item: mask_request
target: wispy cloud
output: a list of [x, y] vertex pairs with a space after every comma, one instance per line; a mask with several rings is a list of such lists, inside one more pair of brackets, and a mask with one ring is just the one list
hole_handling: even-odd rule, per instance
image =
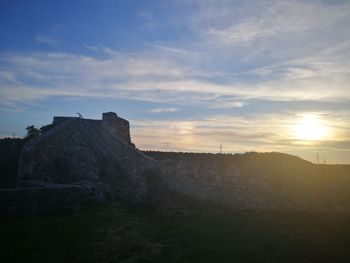
[[[252, 1], [239, 5], [230, 1], [223, 1], [217, 5], [210, 1], [180, 2], [173, 7], [185, 6], [185, 10], [190, 9], [193, 16], [170, 17], [171, 23], [187, 23], [193, 34], [189, 41], [169, 44], [158, 41], [149, 44], [146, 49], [138, 51], [121, 51], [101, 44], [93, 45], [83, 44], [90, 55], [83, 55], [67, 53], [19, 53], [1, 54], [0, 80], [4, 83], [2, 90], [3, 100], [11, 100], [9, 89], [20, 89], [36, 95], [38, 99], [48, 94], [63, 95], [70, 93], [76, 96], [93, 96], [100, 91], [100, 96], [122, 98], [126, 97], [156, 102], [171, 101], [187, 102], [181, 99], [185, 94], [191, 98], [186, 101], [190, 104], [206, 104], [210, 108], [228, 108], [245, 106], [250, 99], [279, 100], [283, 101], [300, 100], [343, 101], [350, 100], [348, 85], [350, 77], [349, 20], [345, 14], [350, 10], [350, 5], [345, 3], [332, 5], [310, 1]], [[138, 14], [142, 19], [156, 23], [163, 22], [146, 10]], [[51, 45], [57, 45], [58, 41], [43, 35], [37, 35], [37, 41]], [[235, 96], [235, 100], [217, 103], [206, 98], [224, 96]], [[35, 95], [24, 97], [36, 99]], [[104, 53], [103, 59], [97, 53]]]
[[39, 34], [35, 36], [35, 41], [41, 44], [44, 44], [50, 46], [55, 47], [61, 42], [48, 36], [41, 34]]
[[246, 106], [247, 104], [246, 102], [236, 101], [228, 99], [223, 100], [221, 99], [217, 99], [213, 101], [214, 103], [210, 105], [208, 105], [208, 108], [214, 109], [218, 109], [235, 108], [240, 108]]
[[89, 50], [102, 52], [107, 54], [112, 55], [118, 54], [118, 52], [109, 47], [107, 47], [103, 45], [90, 45], [84, 44], [83, 46], [87, 49]]
[[199, 14], [195, 17], [201, 21], [193, 24], [203, 29], [204, 36], [209, 38], [218, 43], [227, 44], [250, 44], [262, 38], [270, 39], [278, 42], [282, 39], [292, 39], [297, 36], [309, 35], [321, 30], [325, 32], [336, 25], [339, 25], [339, 21], [346, 20], [346, 14], [349, 10], [349, 5], [344, 1], [335, 5], [327, 4], [327, 1], [247, 1], [243, 5], [233, 1], [222, 1], [219, 5], [214, 5], [212, 1], [205, 1], [200, 5]]
[[141, 11], [137, 12], [137, 14], [138, 16], [146, 21], [148, 21], [148, 22], [153, 20], [153, 16], [150, 12], [146, 11]]
[[[161, 101], [177, 100], [176, 94], [193, 94], [197, 101], [187, 100], [187, 103], [205, 102], [206, 97], [214, 95], [227, 95], [236, 96], [236, 102], [225, 103], [238, 107], [243, 106], [247, 99], [258, 98], [268, 100], [338, 100], [342, 101], [350, 99], [348, 91], [349, 71], [349, 63], [345, 61], [322, 61], [321, 57], [317, 63], [311, 59], [300, 60], [297, 65], [293, 62], [264, 67], [249, 71], [241, 71], [232, 76], [235, 83], [217, 83], [213, 80], [206, 78], [206, 71], [193, 65], [185, 60], [174, 58], [160, 57], [155, 53], [130, 54], [113, 51], [107, 58], [96, 58], [92, 56], [85, 56], [66, 53], [51, 53], [3, 54], [0, 59], [4, 65], [0, 69], [0, 83], [3, 83], [1, 91], [3, 100], [10, 100], [21, 97], [21, 92], [11, 98], [12, 92], [5, 92], [9, 89], [13, 90], [17, 89], [26, 90], [31, 94], [30, 98], [35, 99], [35, 95], [40, 100], [42, 94], [66, 95], [68, 93], [78, 96], [95, 96], [97, 92], [104, 91], [99, 96], [112, 97], [125, 97], [140, 99], [145, 95], [146, 100]], [[254, 82], [246, 82], [253, 74], [260, 75], [262, 71], [266, 77]]]
[[149, 112], [154, 113], [165, 113], [174, 112], [178, 111], [178, 109], [173, 107], [169, 108], [156, 108], [149, 110]]

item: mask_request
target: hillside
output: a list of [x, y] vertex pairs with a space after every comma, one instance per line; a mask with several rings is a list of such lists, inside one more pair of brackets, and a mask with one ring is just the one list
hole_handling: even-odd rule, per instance
[[202, 162], [214, 167], [224, 167], [226, 166], [239, 167], [246, 171], [246, 173], [259, 171], [265, 174], [278, 177], [284, 178], [296, 176], [307, 176], [311, 175], [318, 176], [321, 178], [327, 176], [342, 176], [346, 182], [350, 182], [350, 164], [314, 164], [295, 156], [277, 152], [267, 152], [263, 153], [255, 152], [249, 152], [241, 154], [223, 154], [201, 153], [179, 152], [147, 151], [142, 151], [147, 155], [157, 160], [168, 160], [188, 162]]
[[253, 152], [242, 154], [213, 154], [144, 152], [160, 161], [163, 178], [167, 185], [175, 191], [204, 200], [208, 200], [239, 209], [275, 209], [298, 210], [350, 211], [350, 165], [316, 165], [291, 155], [273, 152], [269, 153], [257, 153]]

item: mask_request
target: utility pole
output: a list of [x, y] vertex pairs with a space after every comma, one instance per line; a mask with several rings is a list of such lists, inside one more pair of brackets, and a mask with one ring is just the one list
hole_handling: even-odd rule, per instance
[[222, 154], [222, 144], [220, 144], [220, 154]]
[[317, 164], [319, 164], [319, 153], [317, 151]]

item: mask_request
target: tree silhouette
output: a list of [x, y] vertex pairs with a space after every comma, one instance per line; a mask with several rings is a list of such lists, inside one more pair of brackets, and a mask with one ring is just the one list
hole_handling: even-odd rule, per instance
[[34, 126], [35, 125], [31, 125], [27, 127], [26, 126], [27, 134], [25, 137], [27, 139], [29, 139], [39, 134], [40, 132], [41, 131]]

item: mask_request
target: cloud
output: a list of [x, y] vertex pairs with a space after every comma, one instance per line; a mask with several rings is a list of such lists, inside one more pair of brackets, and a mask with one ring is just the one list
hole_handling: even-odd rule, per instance
[[[223, 71], [222, 75], [229, 83], [216, 83], [215, 79], [221, 76], [217, 72], [211, 74], [197, 65], [193, 65], [181, 56], [174, 56], [164, 57], [162, 48], [159, 55], [155, 49], [150, 53], [121, 53], [116, 51], [103, 58], [65, 53], [9, 53], [1, 55], [0, 80], [2, 84], [1, 94], [3, 100], [12, 100], [22, 96], [22, 92], [12, 93], [7, 90], [25, 90], [33, 95], [24, 97], [21, 99], [39, 99], [48, 95], [57, 96], [64, 96], [68, 93], [74, 96], [95, 96], [98, 92], [100, 96], [119, 98], [143, 99], [156, 102], [171, 101], [187, 102], [189, 104], [204, 103], [211, 103], [209, 98], [221, 95], [232, 96], [236, 97], [235, 101], [208, 105], [212, 107], [240, 107], [245, 105], [247, 99], [284, 100], [301, 100], [342, 101], [350, 99], [347, 86], [350, 76], [349, 71], [350, 65], [346, 59], [337, 59], [325, 57], [299, 59], [262, 67], [247, 71], [243, 70], [238, 71], [233, 75], [226, 75]], [[255, 75], [262, 77], [257, 81], [248, 80]]]
[[[332, 131], [325, 140], [325, 142], [312, 142], [312, 144], [304, 144], [296, 137], [295, 128], [299, 122], [299, 117], [300, 113], [296, 112], [284, 113], [268, 113], [247, 117], [223, 114], [208, 116], [203, 118], [191, 120], [132, 120], [133, 126], [133, 133], [137, 140], [137, 145], [141, 145], [149, 141], [149, 135], [154, 136], [153, 142], [156, 148], [159, 142], [166, 142], [170, 143], [179, 150], [185, 151], [191, 150], [198, 151], [205, 149], [216, 149], [218, 144], [221, 142], [226, 145], [227, 151], [245, 151], [259, 147], [265, 151], [276, 149], [283, 149], [285, 150], [315, 148], [320, 147], [325, 149], [331, 145], [332, 147], [339, 148], [340, 142], [349, 141], [350, 134], [344, 132], [348, 127], [347, 123], [339, 119], [335, 121], [332, 117], [337, 116], [338, 112], [328, 112], [326, 117], [321, 114], [323, 125], [333, 127]], [[350, 112], [346, 112], [349, 117]]]
[[42, 34], [39, 34], [35, 36], [35, 38], [36, 42], [50, 46], [55, 47], [60, 43], [59, 41], [47, 36]]
[[146, 11], [141, 11], [137, 12], [137, 15], [141, 18], [146, 21], [151, 21], [153, 20], [153, 16], [150, 12]]
[[[329, 112], [330, 126], [335, 126], [336, 134], [324, 147], [340, 150], [339, 143], [349, 140], [348, 125], [343, 121], [349, 119], [350, 45], [350, 4], [347, 0], [334, 3], [319, 0], [303, 1], [226, 1], [195, 0], [191, 1], [174, 1], [163, 3], [155, 9], [144, 10], [137, 13], [144, 35], [151, 36], [144, 39], [137, 49], [120, 49], [100, 43], [80, 43], [85, 49], [83, 53], [55, 52], [0, 52], [0, 105], [19, 105], [55, 97], [76, 98], [86, 97], [91, 98], [125, 99], [150, 103], [151, 113], [174, 112], [174, 118], [189, 109], [186, 118], [174, 121], [144, 122], [137, 120], [136, 139], [138, 145], [151, 145], [145, 138], [152, 136], [154, 149], [164, 149], [216, 151], [218, 145], [223, 142], [225, 148], [230, 151], [263, 150], [287, 150], [318, 147], [318, 145], [300, 145], [287, 139], [292, 137], [280, 128], [293, 126], [293, 113], [307, 109], [312, 102], [316, 111]], [[45, 35], [36, 35], [36, 42], [56, 47], [60, 42]], [[328, 105], [337, 105], [337, 115]], [[158, 15], [157, 8], [164, 11], [166, 15]], [[159, 119], [163, 114], [148, 114]], [[160, 109], [152, 104], [163, 105]]]
[[170, 107], [172, 108], [156, 108], [149, 110], [149, 112], [154, 113], [164, 113], [175, 112], [179, 110], [176, 108]]
[[221, 100], [215, 100], [215, 101], [212, 105], [208, 105], [208, 108], [214, 109], [218, 109], [235, 108], [239, 108], [243, 107], [247, 105], [247, 103], [239, 101]]
[[306, 34], [311, 34], [315, 31], [326, 31], [343, 20], [346, 20], [345, 16], [349, 9], [349, 5], [345, 2], [334, 5], [330, 5], [317, 1], [247, 1], [243, 4], [238, 4], [233, 1], [222, 1], [221, 4], [214, 5], [212, 1], [205, 1], [201, 6], [199, 13], [195, 18], [201, 21], [193, 25], [202, 28], [203, 36], [219, 44], [226, 45], [239, 45], [256, 43], [261, 39], [279, 41], [282, 39], [291, 39], [296, 36], [300, 37]]
[[350, 152], [349, 144], [350, 140], [350, 134], [345, 130], [349, 130], [349, 125], [343, 118], [350, 118], [350, 111], [343, 112], [339, 113], [338, 111], [313, 113], [319, 115], [322, 120], [322, 124], [330, 129], [327, 137], [320, 141], [308, 142], [302, 141], [298, 138], [295, 131], [300, 122], [300, 116], [301, 112], [284, 112], [264, 113], [247, 117], [243, 117], [238, 115], [226, 114], [208, 116], [189, 120], [131, 120], [133, 127], [133, 135], [134, 141], [139, 148], [147, 150], [164, 150], [202, 152], [218, 152], [220, 143], [223, 145], [224, 152], [228, 153], [233, 152], [260, 151], [276, 151], [289, 152], [307, 158], [311, 160], [318, 151], [326, 157], [328, 162], [334, 162], [337, 158], [332, 158], [333, 154], [346, 151]]
[[109, 47], [107, 47], [103, 45], [90, 45], [84, 44], [83, 46], [87, 49], [89, 50], [102, 52], [107, 54], [112, 55], [118, 54], [118, 52]]
[[[249, 1], [239, 4], [233, 1], [222, 1], [218, 4], [212, 1], [178, 1], [166, 4], [168, 10], [181, 10], [185, 12], [169, 12], [169, 17], [160, 17], [147, 10], [141, 11], [137, 14], [142, 19], [174, 28], [187, 24], [191, 34], [182, 41], [165, 42], [161, 40], [148, 43], [145, 48], [137, 51], [120, 50], [100, 44], [94, 45], [84, 44], [87, 55], [52, 52], [4, 53], [0, 54], [0, 83], [2, 87], [1, 94], [3, 100], [40, 99], [50, 96], [96, 96], [110, 98], [122, 98], [158, 102], [175, 102], [179, 105], [187, 104], [204, 106], [213, 109], [241, 108], [247, 105], [252, 98], [269, 101], [350, 101], [348, 86], [350, 78], [350, 30], [350, 21], [346, 15], [350, 9], [350, 5], [345, 3], [330, 5], [325, 2], [311, 1]], [[38, 35], [36, 40], [51, 45], [57, 45], [58, 41], [43, 35]], [[27, 91], [14, 98], [9, 89]], [[232, 96], [234, 100], [225, 101], [217, 99], [221, 96]]]
[[209, 37], [220, 43], [225, 45], [236, 44], [247, 44], [260, 37], [266, 37], [273, 34], [272, 28], [262, 28], [259, 22], [255, 21], [251, 21], [249, 22], [244, 22], [237, 25], [231, 26], [224, 29], [210, 28], [208, 32]]

